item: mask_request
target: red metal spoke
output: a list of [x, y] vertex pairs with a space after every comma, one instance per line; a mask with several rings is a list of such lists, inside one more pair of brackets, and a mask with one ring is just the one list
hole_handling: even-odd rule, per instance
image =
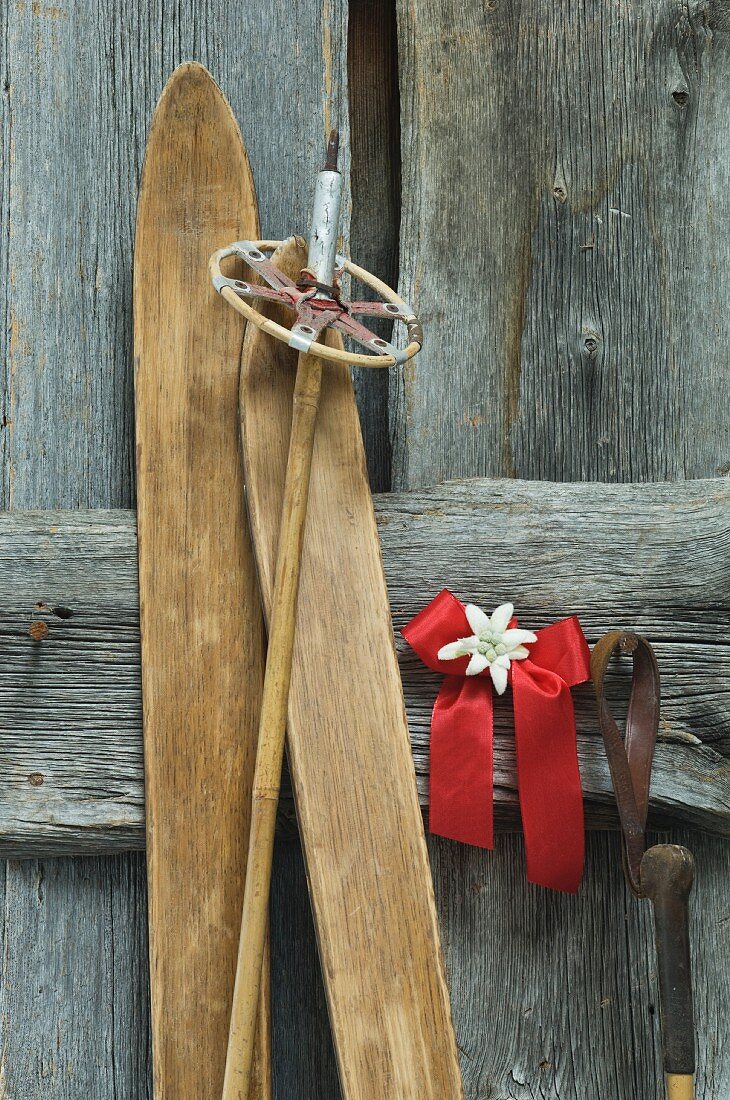
[[378, 354], [390, 354], [394, 350], [389, 343], [385, 341], [352, 317], [344, 313], [331, 323], [337, 328], [361, 345]]
[[238, 253], [247, 265], [259, 273], [272, 288], [276, 290], [291, 289], [297, 293], [295, 282], [272, 262], [266, 255], [248, 242], [242, 242], [245, 247], [241, 246]]
[[400, 308], [393, 303], [366, 301], [350, 301], [345, 303], [348, 313], [353, 315], [370, 316], [393, 320], [397, 319], [404, 316], [401, 312]]
[[247, 262], [251, 263], [267, 282], [275, 289], [290, 289], [296, 292], [296, 286], [295, 282], [268, 259], [254, 262], [247, 258]]
[[235, 293], [241, 297], [245, 297], [265, 299], [269, 301], [274, 301], [285, 306], [290, 309], [296, 308], [288, 291], [282, 290], [276, 290], [268, 286], [264, 286], [253, 283], [248, 283], [241, 281], [237, 281], [237, 284], [232, 287]]
[[324, 329], [335, 323], [341, 311], [335, 308], [329, 309], [322, 309], [313, 307], [311, 298], [300, 304], [297, 310], [296, 328], [300, 331], [305, 330], [304, 335], [309, 336], [314, 340], [319, 336]]

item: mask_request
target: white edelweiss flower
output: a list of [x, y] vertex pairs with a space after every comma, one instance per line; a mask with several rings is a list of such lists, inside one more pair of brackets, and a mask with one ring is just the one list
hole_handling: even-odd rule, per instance
[[510, 665], [512, 660], [523, 660], [530, 655], [524, 643], [534, 643], [538, 638], [533, 632], [516, 628], [507, 629], [514, 612], [513, 604], [507, 603], [498, 607], [489, 618], [477, 605], [467, 604], [465, 610], [473, 635], [458, 639], [442, 647], [438, 653], [439, 660], [450, 660], [466, 656], [470, 657], [466, 672], [468, 676], [477, 675], [488, 668], [496, 691], [501, 695], [506, 690]]

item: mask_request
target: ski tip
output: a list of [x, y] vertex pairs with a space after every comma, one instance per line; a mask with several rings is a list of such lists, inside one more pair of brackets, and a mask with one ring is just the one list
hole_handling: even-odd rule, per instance
[[209, 71], [202, 63], [195, 61], [185, 61], [176, 67], [168, 78], [163, 94], [170, 88], [177, 85], [186, 84], [193, 86], [212, 86], [224, 98], [223, 93]]
[[203, 103], [207, 100], [211, 105], [217, 103], [229, 114], [233, 117], [229, 103], [219, 86], [205, 66], [195, 61], [188, 61], [181, 64], [172, 72], [165, 85], [159, 99], [154, 113], [152, 126], [154, 128], [159, 116], [164, 116], [171, 108], [177, 110], [177, 105], [184, 106], [191, 105], [195, 102]]
[[153, 192], [159, 188], [159, 175], [164, 172], [182, 175], [180, 162], [185, 160], [185, 147], [189, 145], [195, 126], [202, 123], [206, 131], [212, 129], [220, 135], [222, 131], [235, 147], [242, 146], [240, 131], [229, 105], [222, 92], [206, 68], [196, 62], [185, 62], [176, 68], [166, 82], [153, 113], [147, 140], [138, 196], [138, 230], [140, 213], [147, 203], [156, 201]]
[[151, 122], [139, 188], [136, 219], [134, 276], [135, 310], [142, 307], [143, 292], [170, 243], [193, 237], [188, 243], [195, 251], [208, 292], [207, 264], [211, 253], [234, 240], [260, 238], [257, 196], [249, 161], [238, 123], [222, 91], [204, 66], [192, 61], [179, 66], [169, 78], [160, 97]]
[[[151, 121], [140, 184], [138, 213], [147, 200], [150, 189], [156, 190], [159, 185], [159, 175], [165, 168], [183, 178], [186, 174], [182, 161], [194, 160], [190, 152], [190, 144], [194, 134], [205, 142], [217, 143], [218, 148], [226, 151], [226, 157], [220, 167], [221, 178], [233, 177], [231, 184], [256, 212], [254, 220], [258, 224], [257, 208], [254, 185], [247, 153], [237, 121], [226, 97], [205, 66], [196, 61], [186, 61], [178, 66], [169, 77], [160, 96]], [[188, 175], [196, 169], [190, 162]]]
[[173, 80], [185, 74], [197, 75], [203, 78], [213, 79], [208, 69], [200, 62], [193, 60], [181, 62], [174, 70], [168, 79], [168, 83]]

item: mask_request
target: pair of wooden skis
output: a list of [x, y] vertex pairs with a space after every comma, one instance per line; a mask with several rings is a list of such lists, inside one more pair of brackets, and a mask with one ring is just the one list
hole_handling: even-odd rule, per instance
[[[229, 242], [259, 238], [256, 198], [241, 135], [224, 98], [204, 68], [186, 64], [173, 75], [158, 106], [149, 140], [138, 210], [134, 287], [139, 549], [149, 877], [149, 909], [155, 1094], [158, 1100], [221, 1100], [251, 819], [251, 796], [265, 658], [264, 616], [270, 616], [298, 354], [249, 324], [241, 358], [242, 322], [208, 283], [207, 258]], [[356, 409], [347, 366], [327, 362], [322, 370], [288, 712], [288, 750], [344, 1100], [456, 1100], [462, 1092], [387, 598]], [[255, 1074], [246, 1100], [265, 1100], [271, 1094], [267, 965], [263, 962]], [[278, 266], [295, 277], [307, 259], [301, 244], [292, 239], [276, 255]], [[239, 360], [243, 449], [239, 446]], [[272, 302], [272, 318], [286, 321]]]

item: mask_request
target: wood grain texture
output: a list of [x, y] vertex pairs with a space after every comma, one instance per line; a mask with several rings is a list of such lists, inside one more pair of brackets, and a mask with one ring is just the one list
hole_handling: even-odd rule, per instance
[[[668, 1], [570, 6], [552, 3], [398, 1], [403, 168], [400, 287], [423, 318], [426, 344], [414, 367], [391, 385], [393, 485], [410, 490], [452, 477], [481, 475], [562, 480], [636, 481], [715, 476], [728, 470], [728, 419], [717, 414], [728, 393], [728, 236], [719, 228], [727, 222], [728, 24], [724, 4]], [[655, 999], [647, 979], [654, 957], [649, 917], [624, 891], [615, 838], [590, 838], [587, 883], [573, 906], [530, 889], [523, 881], [521, 841], [503, 841], [490, 861], [434, 839], [430, 845], [467, 1094], [471, 1100], [546, 1097], [575, 1100], [630, 1096], [659, 1100], [663, 1089]], [[684, 841], [696, 856], [699, 883], [692, 910], [697, 986], [698, 1098], [718, 1100], [730, 1093], [726, 996], [729, 951], [721, 930], [728, 847], [695, 833]], [[471, 582], [487, 583], [493, 566], [486, 558]], [[628, 626], [639, 618], [630, 599], [619, 617]], [[714, 614], [701, 598], [691, 619]]]
[[[237, 117], [242, 119], [259, 195], [263, 224], [277, 236], [308, 228], [311, 174], [318, 165], [331, 114], [339, 114], [344, 166], [348, 163], [346, 100], [346, 5], [340, 0], [276, 0], [263, 6], [216, 0], [154, 0], [146, 4], [38, 3], [0, 2], [0, 275], [1, 500], [4, 507], [131, 507], [134, 502], [131, 279], [134, 214], [145, 141], [155, 104], [173, 67], [192, 57], [205, 63], [230, 96]], [[70, 863], [58, 863], [46, 877], [44, 905], [54, 911], [56, 924], [45, 921], [36, 906], [35, 872], [30, 865], [11, 863], [6, 871], [13, 899], [2, 924], [7, 965], [30, 981], [42, 974], [48, 987], [64, 984], [70, 971], [83, 995], [50, 1011], [50, 1002], [16, 995], [2, 1022], [4, 1084], [8, 1095], [26, 1100], [76, 1100], [87, 1093], [76, 1082], [98, 1081], [99, 1096], [107, 1097], [103, 1083], [112, 1079], [118, 1099], [145, 1100], [152, 1094], [148, 1060], [147, 951], [144, 926], [145, 867], [139, 857], [125, 856], [110, 863], [104, 882], [118, 922], [138, 923], [138, 935], [118, 938], [110, 997], [101, 1013], [96, 994], [109, 972], [107, 947], [96, 934], [93, 912]], [[128, 1043], [146, 1072], [133, 1075], [114, 1021], [126, 1021]], [[35, 1058], [43, 1068], [42, 1085], [30, 1084], [23, 1071]], [[56, 927], [74, 928], [62, 955], [52, 937]], [[87, 1036], [74, 1050], [73, 1072], [68, 1073], [71, 1031]], [[288, 904], [307, 915], [307, 898], [291, 894]], [[281, 156], [294, 142], [298, 156]]]
[[[593, 640], [630, 605], [630, 623], [648, 634], [658, 651], [663, 673], [663, 719], [652, 787], [654, 821], [694, 822], [711, 831], [726, 833], [730, 813], [728, 653], [722, 626], [730, 598], [727, 570], [730, 482], [719, 480], [636, 486], [512, 482], [479, 480], [450, 483], [421, 493], [376, 495], [375, 505], [395, 626], [406, 622], [442, 583], [486, 603], [511, 595], [526, 621], [544, 624], [575, 608]], [[0, 520], [0, 632], [3, 665], [11, 674], [0, 678], [0, 718], [15, 734], [2, 751], [6, 778], [0, 802], [0, 833], [5, 853], [117, 851], [144, 845], [136, 536], [134, 513], [95, 511], [5, 514]], [[615, 823], [608, 776], [590, 691], [575, 691], [581, 767], [590, 827]], [[396, 636], [421, 804], [427, 807], [427, 755], [430, 714], [438, 683]], [[515, 826], [516, 794], [510, 706], [496, 710], [496, 816], [501, 828]], [[74, 616], [64, 621], [45, 613], [50, 637], [35, 644], [27, 633], [38, 599], [72, 608]], [[535, 568], [514, 583], [526, 554]], [[683, 647], [691, 636], [697, 647], [689, 664]], [[485, 554], [495, 563], [489, 577], [482, 576]], [[108, 705], [101, 713], [96, 702], [103, 691]], [[73, 767], [68, 758], [67, 745], [74, 744]]]
[[[353, 1100], [396, 1094], [404, 1100], [456, 1100], [462, 1093], [448, 996], [442, 966], [431, 881], [393, 641], [389, 607], [355, 401], [348, 369], [322, 360], [322, 383], [313, 457], [289, 700], [288, 753], [343, 1097]], [[241, 362], [241, 423], [248, 509], [265, 610], [270, 615], [297, 359], [296, 353], [248, 326]], [[294, 277], [306, 262], [305, 242], [292, 239], [275, 254], [279, 265]]]
[[[133, 423], [131, 355], [131, 262], [136, 186], [146, 125], [163, 80], [150, 90], [150, 64], [141, 60], [147, 36], [121, 32], [129, 14], [105, 5], [7, 3], [0, 4], [3, 137], [2, 163], [2, 315], [2, 507], [130, 507], [133, 503]], [[2, 1092], [20, 1100], [108, 1100], [110, 1095], [151, 1098], [145, 874], [144, 859], [129, 855], [107, 860], [7, 863], [3, 928]]]
[[[638, 1097], [664, 1100], [651, 910], [629, 894], [623, 878], [618, 836], [599, 833], [589, 840], [584, 884], [573, 899], [526, 885], [520, 841], [501, 837], [491, 854], [431, 837], [429, 847], [467, 1096], [530, 1100], [534, 1097], [601, 1100], [605, 1097]], [[721, 1008], [730, 993], [730, 975], [723, 961], [723, 929], [730, 858], [727, 842], [675, 830], [671, 842], [687, 844], [704, 863], [689, 902], [698, 1045], [697, 1097], [721, 1098], [725, 1091], [724, 1017]], [[485, 1011], [498, 1003], [500, 1015]]]
[[716, 398], [726, 392], [728, 376], [730, 241], [721, 229], [730, 215], [726, 121], [730, 108], [726, 5], [694, 0], [630, 0], [617, 10], [592, 0], [567, 16], [561, 3], [398, 1], [403, 150], [403, 198], [399, 289], [421, 317], [428, 340], [417, 364], [393, 382], [394, 488], [414, 488], [458, 476], [513, 476], [559, 480], [639, 481], [711, 476], [728, 471], [730, 444], [728, 417], [717, 415]]
[[[158, 104], [148, 141], [138, 205], [134, 270], [134, 330], [139, 571], [154, 1093], [161, 1100], [191, 1097], [219, 1100], [223, 1084], [251, 816], [251, 799], [265, 655], [265, 639], [255, 564], [245, 515], [243, 473], [238, 437], [237, 399], [243, 326], [211, 288], [206, 265], [211, 253], [234, 240], [259, 238], [258, 208], [250, 168], [236, 121], [217, 85], [201, 65], [185, 64], [172, 75]], [[270, 1096], [269, 1020], [259, 1018], [258, 1069], [253, 1073], [252, 1097]], [[268, 970], [261, 969], [262, 1004], [268, 1002]]]
[[[111, 858], [10, 862], [3, 877], [5, 882], [4, 912], [7, 925], [0, 988], [0, 1004], [6, 1031], [4, 1040], [6, 1055], [0, 1075], [0, 1095], [21, 1100], [61, 1096], [71, 1099], [107, 1100], [115, 1096], [151, 1097], [150, 1070], [147, 951], [147, 923], [144, 857], [130, 854]], [[95, 1051], [94, 1058], [87, 1056], [90, 1045]]]

